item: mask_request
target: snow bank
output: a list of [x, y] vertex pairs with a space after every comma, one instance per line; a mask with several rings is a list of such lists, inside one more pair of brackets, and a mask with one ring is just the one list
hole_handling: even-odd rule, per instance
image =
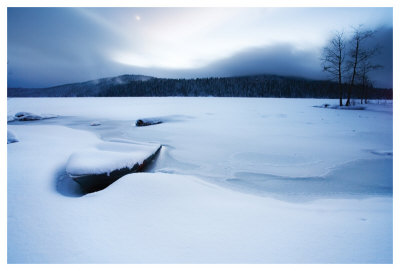
[[76, 176], [96, 174], [110, 174], [110, 172], [124, 168], [133, 168], [136, 164], [141, 165], [144, 161], [155, 153], [159, 149], [160, 145], [156, 144], [133, 144], [110, 142], [104, 142], [97, 145], [93, 148], [85, 150], [72, 154], [68, 160], [66, 168], [67, 173], [72, 177]]
[[12, 143], [17, 142], [19, 141], [15, 135], [12, 131], [8, 129], [7, 132], [7, 144], [8, 144]]

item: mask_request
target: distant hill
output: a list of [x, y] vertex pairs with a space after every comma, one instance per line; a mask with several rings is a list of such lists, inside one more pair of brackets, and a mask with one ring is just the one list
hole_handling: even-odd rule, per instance
[[78, 83], [67, 84], [63, 85], [46, 88], [8, 88], [8, 97], [87, 97], [95, 97], [109, 88], [113, 86], [124, 85], [129, 83], [133, 81], [147, 81], [153, 77], [141, 75], [122, 75], [115, 77], [105, 78]]
[[[325, 80], [312, 80], [303, 78], [272, 75], [261, 75], [233, 77], [186, 79], [168, 79], [139, 75], [124, 75], [120, 76], [107, 78], [80, 83], [70, 84], [46, 88], [8, 88], [8, 97], [130, 97], [153, 96], [206, 96], [229, 97], [277, 97], [300, 98], [338, 98], [339, 91], [337, 83]], [[368, 90], [368, 99], [393, 99], [392, 89], [379, 89], [370, 87]], [[353, 97], [356, 98], [360, 97], [361, 91], [361, 87], [357, 85], [353, 91]]]

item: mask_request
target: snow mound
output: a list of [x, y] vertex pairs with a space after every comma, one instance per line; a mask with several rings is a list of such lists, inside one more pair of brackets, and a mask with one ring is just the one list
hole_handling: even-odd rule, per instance
[[19, 112], [14, 115], [13, 119], [12, 119], [8, 117], [8, 121], [18, 120], [19, 121], [29, 121], [40, 120], [44, 119], [55, 118], [59, 116], [51, 114], [46, 114], [38, 115], [28, 112]]
[[140, 144], [138, 143], [134, 144], [111, 142], [105, 142], [97, 145], [93, 148], [74, 153], [70, 157], [67, 164], [66, 171], [71, 177], [97, 174], [109, 174], [113, 171], [125, 168], [133, 168], [136, 164], [141, 165], [144, 161], [155, 153], [160, 148], [160, 144]]
[[7, 122], [11, 122], [15, 120], [15, 117], [11, 115], [8, 115], [7, 118]]
[[13, 132], [9, 130], [7, 130], [7, 144], [8, 144], [12, 143], [17, 142], [19, 141]]
[[99, 126], [102, 124], [98, 121], [93, 121], [95, 122], [91, 122], [90, 125], [91, 126]]
[[36, 120], [40, 120], [43, 118], [40, 116], [32, 113], [26, 112], [19, 112], [15, 114], [15, 120], [26, 121]]

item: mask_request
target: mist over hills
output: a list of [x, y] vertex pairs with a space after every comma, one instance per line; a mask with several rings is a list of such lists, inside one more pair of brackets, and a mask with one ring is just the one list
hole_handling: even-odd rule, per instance
[[8, 97], [94, 97], [99, 96], [99, 94], [102, 90], [106, 90], [112, 86], [116, 86], [120, 85], [127, 84], [133, 81], [145, 81], [153, 78], [149, 76], [137, 75], [120, 75], [122, 76], [104, 78], [77, 83], [67, 84], [45, 88], [8, 88]]
[[[118, 76], [77, 83], [69, 84], [45, 88], [8, 88], [7, 93], [9, 97], [131, 97], [158, 96], [162, 97], [169, 96], [205, 96], [228, 97], [276, 97], [299, 98], [338, 98], [339, 92], [337, 83], [325, 80], [312, 80], [299, 77], [295, 77], [272, 75], [260, 75], [225, 77], [217, 77], [190, 79], [175, 79], [159, 78], [142, 75], [125, 75]], [[369, 99], [393, 99], [392, 89], [385, 89], [369, 87], [368, 92]], [[361, 86], [356, 86], [353, 96], [353, 98], [357, 98], [361, 96]]]

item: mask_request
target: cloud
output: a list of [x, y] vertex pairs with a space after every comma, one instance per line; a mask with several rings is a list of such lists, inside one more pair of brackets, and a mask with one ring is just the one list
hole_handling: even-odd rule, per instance
[[[329, 77], [321, 69], [320, 59], [322, 48], [306, 49], [300, 49], [293, 45], [288, 43], [281, 43], [269, 46], [250, 48], [243, 50], [238, 53], [226, 58], [212, 62], [205, 67], [197, 69], [171, 69], [151, 68], [129, 67], [128, 69], [135, 73], [150, 75], [158, 77], [175, 78], [218, 77], [264, 74], [274, 74], [278, 75], [302, 77], [313, 79], [326, 79]], [[392, 28], [380, 28], [376, 33], [375, 38], [367, 42], [364, 46], [371, 47], [377, 44], [381, 45], [381, 53], [373, 59], [374, 63], [382, 65], [383, 69], [372, 71], [370, 76], [376, 87], [392, 88], [393, 72], [393, 32]]]
[[[241, 76], [246, 75], [269, 74], [302, 77], [312, 79], [326, 79], [327, 75], [321, 71], [320, 58], [321, 49], [300, 49], [288, 43], [281, 43], [272, 46], [249, 48], [227, 58], [215, 61], [203, 68], [189, 69], [146, 68], [120, 64], [108, 60], [97, 55], [97, 57], [93, 56], [87, 65], [82, 65], [78, 68], [73, 68], [73, 64], [67, 64], [47, 70], [49, 80], [46, 85], [54, 85], [56, 81], [61, 79], [68, 80], [64, 83], [81, 81], [125, 74], [140, 74], [166, 78], [188, 78], [211, 77]], [[378, 64], [383, 65], [383, 69], [371, 72], [371, 78], [377, 87], [392, 87], [392, 48], [392, 29], [384, 29], [376, 33], [375, 39], [365, 46], [371, 46], [377, 43], [382, 45], [381, 54], [375, 57], [374, 61]], [[35, 71], [33, 66], [30, 72], [31, 77], [25, 77], [26, 83], [36, 77], [41, 78], [44, 76], [42, 70]], [[9, 84], [13, 82], [14, 77], [9, 74]]]
[[393, 28], [381, 27], [383, 28], [378, 29], [373, 39], [365, 45], [371, 47], [377, 44], [380, 48], [379, 53], [373, 58], [373, 62], [383, 66], [383, 68], [371, 72], [370, 76], [373, 82], [376, 86], [388, 87], [389, 88], [393, 86]]
[[158, 77], [175, 78], [219, 77], [248, 75], [265, 74], [272, 74], [322, 79], [323, 75], [320, 69], [319, 58], [319, 50], [301, 50], [288, 43], [272, 45], [271, 46], [250, 48], [241, 51], [229, 57], [214, 61], [206, 66], [201, 68], [185, 69], [173, 69], [151, 68], [131, 67], [132, 71], [137, 73], [146, 74]]
[[[282, 43], [271, 46], [255, 48], [250, 48], [223, 60], [217, 61], [202, 69], [190, 72], [192, 75], [209, 76], [231, 76], [261, 74], [275, 74], [279, 75], [303, 77], [313, 79], [326, 79], [327, 75], [322, 72], [320, 63], [321, 49], [317, 48], [313, 49], [298, 49], [294, 45], [287, 43]], [[393, 28], [383, 27], [376, 30], [375, 36], [364, 45], [367, 47], [380, 46], [380, 53], [373, 58], [373, 62], [382, 66], [384, 68], [370, 72], [370, 77], [375, 86], [389, 88], [393, 86]]]
[[292, 44], [277, 44], [272, 46], [256, 48], [251, 48], [243, 51], [231, 57], [214, 63], [205, 69], [214, 74], [218, 74], [220, 76], [234, 76], [243, 75], [266, 74], [274, 74], [290, 76], [295, 76], [311, 78], [322, 78], [319, 62], [319, 50], [303, 50], [295, 48]]

